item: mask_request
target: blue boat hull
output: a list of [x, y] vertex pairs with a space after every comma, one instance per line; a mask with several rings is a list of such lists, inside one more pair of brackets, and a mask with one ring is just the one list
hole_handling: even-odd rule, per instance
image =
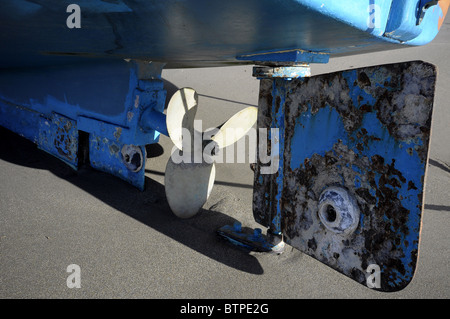
[[[247, 59], [242, 60], [238, 57], [256, 53], [298, 49], [313, 52], [319, 52], [339, 56], [399, 48], [405, 45], [423, 45], [434, 38], [445, 15], [449, 1], [441, 1], [427, 11], [420, 25], [416, 25], [417, 12], [424, 1], [416, 0], [402, 1], [402, 6], [396, 7], [391, 0], [368, 1], [266, 0], [230, 1], [176, 0], [156, 1], [140, 0], [136, 1], [122, 0], [118, 1], [82, 0], [8, 0], [0, 2], [0, 68], [57, 64], [76, 61], [78, 57], [107, 57], [140, 59], [166, 62], [168, 67], [193, 67], [249, 63]], [[68, 6], [73, 3], [79, 4], [79, 27], [72, 28], [68, 23], [72, 18]]]

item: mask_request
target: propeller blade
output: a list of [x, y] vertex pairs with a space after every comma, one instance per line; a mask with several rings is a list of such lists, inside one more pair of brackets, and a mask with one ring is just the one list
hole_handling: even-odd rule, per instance
[[166, 122], [168, 134], [172, 141], [179, 150], [183, 150], [183, 129], [187, 129], [189, 131], [191, 139], [194, 137], [194, 121], [197, 110], [198, 102], [198, 96], [195, 90], [188, 88], [182, 88], [174, 94], [169, 102], [167, 110]]
[[[187, 161], [174, 162], [172, 155], [167, 162], [165, 174], [165, 186], [166, 198], [173, 213], [180, 218], [189, 218], [197, 214], [207, 200], [213, 188], [215, 176], [215, 167], [214, 162], [203, 158], [201, 163]], [[168, 104], [166, 120], [168, 134], [175, 145], [180, 151], [191, 159], [195, 158], [195, 151], [203, 152], [204, 143], [194, 143], [195, 139], [203, 140], [202, 133], [194, 129], [194, 121], [198, 105], [198, 96], [194, 89], [188, 88], [182, 88], [174, 94]], [[246, 135], [257, 121], [257, 107], [249, 107], [237, 113], [219, 127], [218, 131], [209, 141], [217, 143], [219, 148], [224, 148], [234, 143]], [[183, 140], [184, 130], [189, 134], [190, 140]]]
[[166, 166], [165, 177], [165, 186], [166, 198], [173, 213], [180, 218], [189, 218], [198, 213], [207, 200], [213, 188], [215, 177], [215, 167], [214, 163], [188, 163], [182, 162], [178, 164], [174, 162], [170, 157]]
[[224, 148], [236, 142], [248, 133], [248, 132], [253, 126], [257, 120], [257, 115], [258, 107], [248, 107], [235, 114], [228, 120], [220, 126], [219, 132], [211, 138], [214, 141], [218, 144], [219, 148]]

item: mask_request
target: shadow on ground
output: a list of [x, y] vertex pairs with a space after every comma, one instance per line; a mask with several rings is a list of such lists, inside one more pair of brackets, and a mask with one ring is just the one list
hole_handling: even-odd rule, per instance
[[[220, 212], [212, 210], [203, 210], [193, 218], [184, 220], [176, 218], [169, 208], [165, 195], [164, 186], [156, 181], [146, 177], [146, 190], [141, 192], [120, 179], [105, 173], [99, 172], [89, 167], [83, 167], [79, 170], [75, 171], [59, 160], [37, 148], [35, 144], [4, 128], [0, 127], [0, 159], [19, 165], [39, 169], [48, 170], [56, 176], [67, 181], [89, 193], [108, 205], [161, 233], [206, 256], [235, 269], [254, 274], [262, 274], [263, 270], [256, 257], [238, 249], [220, 240], [216, 234], [216, 230], [221, 226], [234, 223], [235, 219]], [[149, 157], [157, 157], [164, 153], [162, 146], [152, 146], [149, 150]]]

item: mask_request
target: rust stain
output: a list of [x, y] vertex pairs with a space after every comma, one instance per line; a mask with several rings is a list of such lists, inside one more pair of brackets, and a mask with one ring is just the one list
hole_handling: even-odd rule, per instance
[[120, 127], [116, 127], [116, 129], [113, 135], [114, 135], [115, 138], [118, 142], [122, 133], [122, 128]]
[[72, 130], [72, 124], [69, 119], [59, 118], [61, 119], [55, 118], [54, 123], [56, 127], [55, 136], [53, 142], [55, 148], [60, 156], [67, 159], [67, 160], [72, 161], [76, 158], [77, 152], [77, 141], [76, 130]]
[[[397, 152], [404, 152], [410, 156], [417, 156], [422, 165], [426, 165], [430, 130], [435, 78], [434, 68], [427, 64], [414, 62], [384, 67], [358, 69], [354, 77], [334, 73], [318, 77], [286, 82], [267, 80], [261, 80], [258, 122], [258, 127], [270, 127], [272, 120], [272, 104], [276, 105], [276, 111], [283, 109], [285, 113], [285, 132], [283, 161], [284, 175], [281, 199], [281, 228], [289, 244], [363, 284], [366, 280], [366, 269], [371, 263], [383, 266], [382, 286], [384, 291], [393, 291], [401, 289], [408, 284], [417, 260], [420, 223], [416, 224], [423, 202], [423, 183], [413, 180], [393, 154], [385, 153], [381, 147], [374, 153], [367, 151], [375, 144], [383, 143], [386, 139], [381, 133], [364, 127], [369, 112], [371, 121], [384, 128], [383, 132], [395, 141], [396, 145], [406, 145], [411, 147], [398, 148]], [[298, 157], [299, 164], [291, 167], [293, 156], [291, 146], [296, 127], [305, 129], [298, 120], [304, 113], [309, 118], [321, 113], [323, 107], [337, 113], [343, 125], [345, 140], [337, 139], [320, 154], [315, 153], [310, 156]], [[330, 186], [340, 186], [355, 196], [362, 214], [358, 228], [351, 236], [341, 237], [328, 231], [321, 222], [318, 213], [319, 196], [325, 188]], [[276, 175], [260, 175], [258, 162], [255, 172], [253, 206], [255, 220], [265, 226], [269, 225], [276, 205], [277, 187]], [[273, 96], [275, 86], [283, 86], [288, 93], [281, 106], [280, 96]], [[417, 207], [407, 206], [403, 199], [417, 194]]]

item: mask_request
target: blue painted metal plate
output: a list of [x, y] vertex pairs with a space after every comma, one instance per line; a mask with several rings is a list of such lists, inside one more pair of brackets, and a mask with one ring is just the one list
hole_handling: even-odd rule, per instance
[[[149, 111], [154, 117], [152, 123], [159, 128], [165, 124], [163, 113], [166, 95], [160, 75], [160, 65], [155, 66], [155, 73], [150, 63], [128, 62], [121, 60], [102, 60], [102, 61], [41, 68], [8, 69], [0, 71], [0, 124], [34, 142], [38, 147], [62, 160], [76, 170], [81, 162], [88, 160], [82, 155], [87, 152], [90, 166], [117, 176], [143, 190], [145, 185], [145, 145], [159, 142], [159, 132], [149, 126], [143, 127], [142, 115]], [[80, 134], [87, 136], [85, 143], [80, 142]], [[137, 148], [123, 151], [124, 147]]]
[[[435, 66], [419, 61], [413, 62], [364, 68], [293, 80], [267, 79], [261, 81], [258, 127], [278, 127], [280, 145], [279, 170], [274, 174], [261, 174], [262, 163], [258, 163], [255, 171], [254, 194], [254, 215], [256, 221], [272, 229], [280, 229], [287, 243], [365, 285], [372, 265], [380, 266], [381, 283], [378, 288], [383, 291], [395, 291], [404, 288], [412, 279], [417, 261], [423, 204], [425, 174], [427, 163], [436, 75]], [[334, 203], [330, 208], [323, 203]]]

